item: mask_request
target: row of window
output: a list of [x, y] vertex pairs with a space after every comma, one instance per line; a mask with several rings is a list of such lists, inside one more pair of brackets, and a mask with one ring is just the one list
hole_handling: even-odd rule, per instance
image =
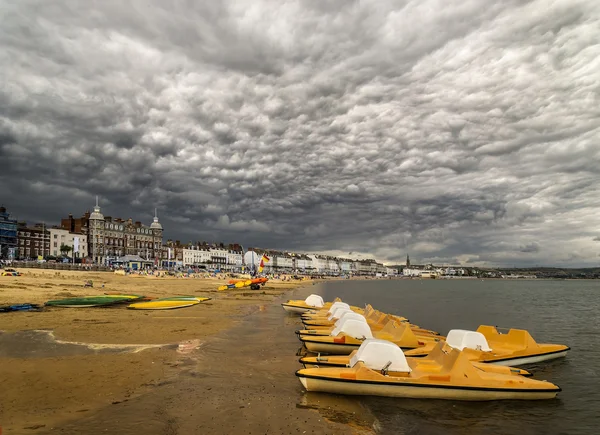
[[20, 232], [19, 230], [18, 235], [20, 237], [24, 237], [41, 238], [45, 238], [45, 235], [41, 233], [33, 232], [35, 233], [25, 232]]
[[[109, 230], [122, 231], [124, 230], [124, 226], [121, 224], [105, 223], [105, 229]], [[139, 234], [144, 234], [148, 235], [153, 234], [152, 230], [147, 228], [136, 228], [136, 232]]]
[[[29, 239], [25, 240], [23, 239], [19, 239], [19, 245], [30, 245], [30, 241]], [[44, 242], [35, 240], [34, 243], [36, 247], [42, 244]], [[46, 241], [45, 245], [48, 247], [49, 245], [49, 241]]]

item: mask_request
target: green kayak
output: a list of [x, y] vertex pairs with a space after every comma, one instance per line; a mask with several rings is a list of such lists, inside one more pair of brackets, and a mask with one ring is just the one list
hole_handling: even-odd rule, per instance
[[69, 298], [57, 300], [48, 301], [44, 304], [47, 306], [74, 308], [81, 308], [103, 306], [111, 305], [126, 302], [133, 301], [142, 298], [142, 296], [136, 295], [101, 295], [97, 296], [89, 296]]

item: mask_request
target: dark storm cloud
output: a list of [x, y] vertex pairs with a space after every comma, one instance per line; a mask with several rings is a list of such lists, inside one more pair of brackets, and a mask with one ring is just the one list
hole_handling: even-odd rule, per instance
[[93, 206], [93, 197], [99, 194], [104, 214], [150, 221], [157, 206], [168, 237], [184, 240], [207, 239], [292, 249], [375, 256], [390, 261], [401, 261], [408, 252], [415, 261], [475, 264], [541, 263], [587, 264], [596, 261], [595, 237], [599, 224], [600, 113], [598, 94], [600, 3], [588, 1], [441, 1], [348, 1], [98, 2], [79, 9], [65, 2], [13, 2], [3, 7], [0, 49], [0, 179], [3, 203], [22, 219], [55, 221], [70, 212], [78, 214]]

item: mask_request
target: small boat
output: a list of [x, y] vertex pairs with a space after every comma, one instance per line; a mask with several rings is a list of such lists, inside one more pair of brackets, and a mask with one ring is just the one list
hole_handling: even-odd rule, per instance
[[308, 351], [315, 353], [322, 353], [334, 355], [348, 355], [354, 350], [358, 349], [365, 339], [372, 338], [377, 338], [390, 341], [404, 349], [414, 349], [425, 345], [429, 342], [435, 342], [441, 339], [437, 336], [417, 336], [406, 323], [399, 323], [395, 321], [390, 321], [379, 331], [373, 332], [367, 323], [354, 319], [347, 319], [339, 325], [327, 336], [299, 335], [299, 339], [301, 340]]
[[10, 305], [0, 306], [0, 312], [4, 312], [25, 311], [41, 311], [42, 308], [37, 304], [28, 303], [24, 303], [22, 304], [16, 304]]
[[295, 331], [298, 336], [302, 335], [329, 336], [334, 329], [348, 319], [353, 319], [361, 321], [368, 323], [372, 330], [378, 325], [370, 323], [363, 315], [349, 310], [345, 310], [335, 322], [333, 326], [329, 327], [324, 326], [320, 326], [314, 327], [310, 329], [303, 329]]
[[384, 340], [367, 339], [350, 360], [349, 367], [311, 368], [297, 370], [296, 375], [306, 390], [349, 395], [365, 395], [407, 398], [420, 398], [477, 401], [502, 400], [508, 399], [527, 400], [550, 399], [555, 397], [562, 389], [551, 382], [536, 380], [517, 375], [488, 372], [474, 366], [465, 353], [453, 348], [441, 350], [431, 358], [424, 359], [422, 364], [419, 358], [407, 359], [399, 347]]
[[0, 274], [2, 276], [14, 276], [16, 277], [21, 276], [21, 273], [12, 268], [5, 268]]
[[48, 306], [70, 308], [85, 308], [105, 306], [136, 300], [142, 297], [138, 295], [124, 295], [106, 295], [88, 296], [68, 298], [64, 299], [47, 301], [44, 305]]
[[[511, 366], [518, 366], [546, 361], [566, 356], [570, 349], [567, 345], [537, 343], [526, 330], [510, 329], [504, 334], [499, 332], [495, 326], [481, 325], [476, 331], [462, 330], [458, 329], [450, 331], [446, 339], [447, 344], [452, 347], [464, 351], [470, 360], [491, 364]], [[427, 355], [433, 346], [429, 342], [426, 346], [406, 353], [407, 356], [421, 357]]]
[[[419, 334], [439, 336], [438, 332], [421, 328], [417, 325], [411, 324], [407, 318], [399, 316], [384, 313], [378, 310], [373, 309], [371, 305], [367, 305], [364, 310], [357, 307], [351, 307], [345, 304], [346, 309], [362, 315], [367, 319], [367, 321], [374, 331], [382, 328], [390, 319], [402, 323], [407, 323], [415, 333]], [[333, 329], [335, 323], [342, 315], [344, 311], [334, 311], [335, 304], [326, 312], [328, 314], [310, 318], [306, 315], [302, 315], [302, 321], [305, 330], [316, 331], [310, 334], [320, 335], [318, 331], [323, 331], [328, 328]]]
[[262, 284], [263, 287], [269, 279], [261, 276], [261, 278], [256, 278], [244, 280], [229, 280], [227, 285], [219, 286], [217, 290], [220, 291], [238, 288], [249, 287], [253, 290], [258, 290]]
[[[350, 367], [350, 362], [352, 358], [359, 350], [355, 350], [350, 355], [304, 356], [298, 360], [306, 368], [335, 367]], [[524, 376], [529, 377], [533, 375], [529, 372], [519, 368], [515, 368], [507, 366], [494, 365], [471, 361], [474, 366], [479, 369], [488, 372]], [[446, 347], [449, 346], [444, 342], [438, 342], [430, 354], [418, 360], [423, 361], [430, 359], [436, 359], [436, 352], [447, 351]], [[410, 361], [411, 357], [406, 358]]]
[[[329, 335], [334, 328], [339, 325], [340, 321], [348, 316], [360, 320], [362, 319], [366, 321], [373, 332], [380, 331], [390, 321], [395, 321], [401, 323], [406, 323], [412, 330], [416, 334], [420, 335], [439, 336], [437, 332], [420, 328], [419, 326], [410, 323], [403, 317], [395, 316], [383, 313], [377, 310], [373, 310], [369, 304], [364, 311], [364, 316], [354, 311], [337, 311], [331, 315], [332, 320], [336, 322], [331, 326], [326, 326], [320, 325], [316, 326], [308, 325], [304, 329], [295, 331], [299, 335]], [[338, 315], [340, 318], [335, 319]]]
[[145, 310], [161, 310], [183, 308], [199, 304], [200, 303], [212, 299], [206, 297], [184, 296], [179, 296], [177, 297], [171, 297], [152, 300], [153, 301], [135, 303], [128, 305], [128, 309]]
[[286, 302], [281, 304], [284, 310], [290, 313], [294, 313], [299, 314], [304, 313], [312, 309], [317, 308], [322, 308], [326, 306], [326, 304], [320, 295], [312, 294], [303, 301], [301, 300], [289, 300]]
[[353, 311], [364, 315], [366, 311], [358, 307], [354, 307], [340, 301], [335, 301], [330, 306], [326, 306], [322, 309], [315, 311], [309, 311], [301, 314], [302, 324], [314, 326], [331, 326], [334, 322], [332, 322], [333, 315], [337, 310]]

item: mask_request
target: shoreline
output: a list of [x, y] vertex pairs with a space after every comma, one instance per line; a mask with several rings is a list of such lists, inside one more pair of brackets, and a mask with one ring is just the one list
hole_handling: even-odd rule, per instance
[[[253, 291], [246, 289], [217, 292], [216, 288], [223, 280], [186, 278], [125, 276], [102, 272], [35, 270], [9, 281], [0, 280], [0, 304], [21, 302], [42, 303], [49, 299], [117, 291], [160, 297], [177, 294], [190, 294], [210, 297], [214, 299], [186, 309], [145, 312], [118, 307], [84, 309], [50, 308], [41, 312], [17, 312], [0, 314], [0, 363], [4, 369], [0, 375], [3, 387], [3, 405], [0, 411], [0, 426], [5, 434], [43, 433], [47, 430], [65, 428], [61, 433], [71, 433], [68, 428], [118, 406], [153, 400], [156, 391], [163, 389], [189, 369], [190, 356], [203, 351], [206, 344], [225, 336], [244, 323], [253, 322], [267, 312], [281, 310], [275, 317], [285, 320], [279, 302], [290, 293], [309, 292], [314, 281], [269, 281], [264, 289]], [[314, 412], [314, 406], [298, 407], [292, 415]], [[279, 331], [294, 346], [293, 327], [288, 331]], [[82, 287], [85, 279], [94, 280], [94, 288]], [[315, 428], [326, 419], [316, 412]], [[292, 371], [284, 375], [296, 382]], [[260, 351], [260, 345], [254, 345], [253, 353]], [[346, 433], [345, 429], [337, 427], [336, 433]], [[289, 356], [297, 364], [296, 358], [292, 352]], [[294, 388], [301, 389], [299, 382]]]

